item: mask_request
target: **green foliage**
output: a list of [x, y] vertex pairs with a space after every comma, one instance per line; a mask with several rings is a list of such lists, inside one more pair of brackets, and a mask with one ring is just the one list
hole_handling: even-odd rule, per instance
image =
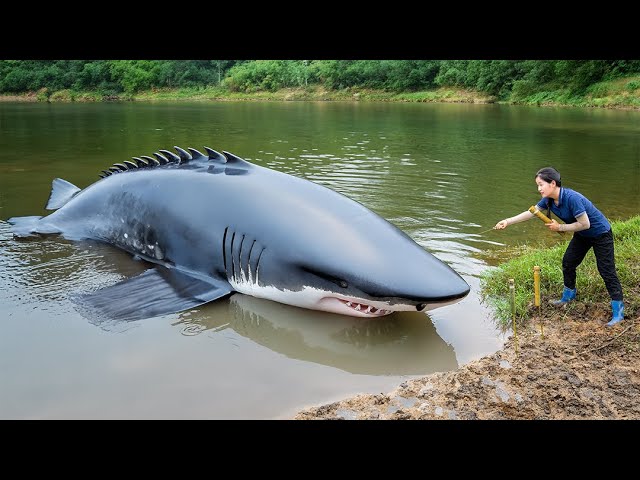
[[555, 62], [555, 72], [557, 80], [568, 86], [572, 93], [584, 93], [588, 86], [600, 80], [604, 79], [607, 74], [611, 72], [612, 66], [610, 62], [599, 60], [566, 60]]
[[[231, 94], [240, 93], [274, 92], [286, 88], [306, 89], [316, 87], [350, 95], [353, 89], [407, 94], [432, 90], [439, 88], [465, 90], [500, 99], [521, 103], [539, 103], [568, 102], [573, 105], [607, 105], [618, 104], [635, 105], [639, 102], [627, 93], [637, 91], [637, 76], [640, 72], [640, 60], [342, 60], [46, 60], [0, 60], [0, 93], [15, 93], [34, 92], [46, 87], [51, 92], [95, 92], [105, 98], [130, 98], [139, 93], [167, 89], [203, 89], [221, 87]], [[612, 82], [621, 77], [635, 78], [624, 86]]]
[[515, 103], [520, 102], [526, 100], [530, 96], [536, 93], [538, 86], [534, 81], [530, 80], [526, 80], [517, 80], [513, 82], [511, 95], [510, 100]]
[[46, 88], [41, 88], [37, 93], [36, 98], [38, 102], [49, 102], [50, 96], [50, 91], [45, 87]]
[[464, 87], [468, 86], [467, 77], [467, 69], [468, 61], [449, 60], [441, 62], [439, 71], [434, 80], [434, 83], [439, 86], [453, 86]]
[[613, 79], [632, 74], [640, 72], [640, 60], [615, 60], [617, 61], [608, 62], [609, 66], [607, 70], [606, 77], [608, 79]]
[[610, 94], [609, 84], [605, 82], [600, 82], [589, 86], [586, 90], [586, 94], [587, 94], [593, 97], [605, 97]]
[[165, 87], [202, 86], [219, 84], [220, 80], [233, 65], [242, 61], [222, 60], [173, 61], [169, 60], [96, 60], [92, 61], [76, 60], [0, 60], [0, 93], [19, 93], [47, 88], [51, 91], [69, 90], [76, 91], [96, 90], [109, 97], [123, 93], [131, 94], [142, 90]]
[[273, 91], [284, 88], [305, 86], [310, 80], [315, 83], [314, 71], [309, 65], [309, 61], [263, 60], [259, 60], [238, 65], [231, 68], [223, 83], [226, 87], [235, 92], [251, 92], [260, 90]]
[[506, 98], [511, 91], [512, 83], [522, 78], [525, 66], [520, 62], [508, 60], [472, 60], [470, 61], [442, 61], [438, 75], [435, 79], [435, 83], [442, 86], [451, 85], [474, 89], [494, 95], [500, 98]]
[[109, 72], [112, 79], [118, 84], [122, 86], [124, 92], [129, 93], [134, 93], [141, 90], [151, 89], [158, 86], [158, 77], [160, 65], [158, 61], [140, 60], [120, 60], [109, 62]]
[[435, 87], [434, 80], [438, 72], [440, 61], [406, 60], [324, 60], [312, 62], [311, 68], [318, 83], [329, 89], [341, 90], [354, 87], [395, 91], [413, 91]]
[[543, 85], [551, 82], [555, 79], [554, 70], [554, 61], [527, 60], [525, 61], [518, 62], [518, 67], [522, 75], [522, 80], [528, 82], [533, 85]]
[[[509, 297], [508, 280], [513, 277], [516, 289], [516, 322], [523, 322], [526, 318], [528, 305], [532, 304], [534, 291], [533, 266], [541, 266], [540, 283], [540, 294], [543, 302], [559, 297], [562, 291], [563, 279], [561, 267], [562, 259], [570, 238], [570, 234], [564, 234], [565, 238], [552, 248], [523, 245], [508, 252], [513, 258], [500, 266], [486, 271], [481, 278], [481, 292], [482, 300], [494, 308], [499, 322], [504, 326], [509, 326], [512, 316]], [[640, 215], [625, 221], [611, 221], [615, 242], [616, 269], [624, 291], [627, 305], [627, 314], [632, 315], [640, 305], [638, 282], [640, 275]], [[579, 301], [592, 302], [599, 301], [608, 302], [609, 298], [605, 285], [597, 270], [595, 258], [591, 249], [578, 269], [576, 287], [579, 293]]]
[[475, 60], [469, 62], [469, 67], [467, 73], [467, 81], [471, 84], [467, 86], [486, 92], [504, 99], [511, 90], [512, 83], [520, 78], [521, 73], [515, 61], [496, 60], [488, 61]]
[[75, 101], [75, 94], [69, 89], [64, 90], [56, 91], [49, 96], [49, 101], [54, 102], [58, 101], [63, 102]]
[[627, 82], [627, 84], [625, 86], [626, 90], [633, 92], [636, 90], [640, 89], [640, 81], [634, 80]]

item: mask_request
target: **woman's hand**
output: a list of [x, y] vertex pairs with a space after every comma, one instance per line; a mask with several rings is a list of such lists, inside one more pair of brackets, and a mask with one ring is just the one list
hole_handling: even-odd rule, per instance
[[553, 220], [549, 223], [545, 224], [550, 230], [558, 232], [559, 230], [560, 232], [560, 225], [555, 219], [551, 219]]
[[508, 223], [506, 219], [499, 221], [494, 227], [494, 229], [500, 230], [501, 229], [505, 229], [508, 225]]

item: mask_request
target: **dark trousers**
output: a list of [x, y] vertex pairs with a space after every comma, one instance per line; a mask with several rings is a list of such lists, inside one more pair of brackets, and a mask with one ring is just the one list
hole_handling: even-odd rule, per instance
[[614, 254], [614, 241], [612, 231], [609, 231], [596, 237], [586, 237], [576, 234], [574, 234], [563, 256], [562, 265], [565, 286], [571, 289], [575, 289], [576, 281], [576, 269], [583, 260], [590, 248], [593, 248], [596, 260], [598, 270], [604, 281], [609, 294], [612, 300], [623, 300], [622, 288], [616, 272]]

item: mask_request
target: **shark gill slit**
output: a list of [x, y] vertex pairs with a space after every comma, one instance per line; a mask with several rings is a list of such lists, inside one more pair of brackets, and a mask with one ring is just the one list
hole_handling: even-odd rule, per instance
[[247, 265], [247, 270], [249, 275], [249, 279], [250, 283], [253, 279], [251, 277], [251, 256], [253, 248], [256, 242], [255, 238], [252, 243], [249, 251]]
[[225, 273], [227, 277], [228, 278], [229, 278], [227, 266], [226, 251], [226, 241], [228, 229], [230, 227], [226, 227], [224, 231], [222, 243], [223, 260], [224, 264]]
[[265, 250], [264, 246], [261, 250], [256, 263], [256, 275], [255, 280], [256, 286], [258, 283], [258, 276], [259, 272], [260, 260], [262, 255]]
[[235, 282], [235, 263], [233, 253], [233, 248], [235, 237], [235, 232], [233, 232], [231, 240], [230, 252], [231, 260], [232, 274], [232, 278]]
[[239, 269], [240, 271], [239, 276], [240, 274], [240, 279], [241, 281], [243, 276], [242, 259], [242, 253], [243, 243], [245, 238], [245, 234], [243, 234], [240, 243], [238, 258]]

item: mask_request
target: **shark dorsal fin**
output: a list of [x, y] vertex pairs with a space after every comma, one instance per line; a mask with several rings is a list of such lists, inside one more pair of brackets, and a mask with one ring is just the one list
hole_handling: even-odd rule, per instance
[[58, 209], [64, 205], [76, 195], [81, 189], [67, 181], [60, 178], [55, 178], [52, 183], [52, 189], [47, 203], [45, 208], [49, 210], [54, 210]]

